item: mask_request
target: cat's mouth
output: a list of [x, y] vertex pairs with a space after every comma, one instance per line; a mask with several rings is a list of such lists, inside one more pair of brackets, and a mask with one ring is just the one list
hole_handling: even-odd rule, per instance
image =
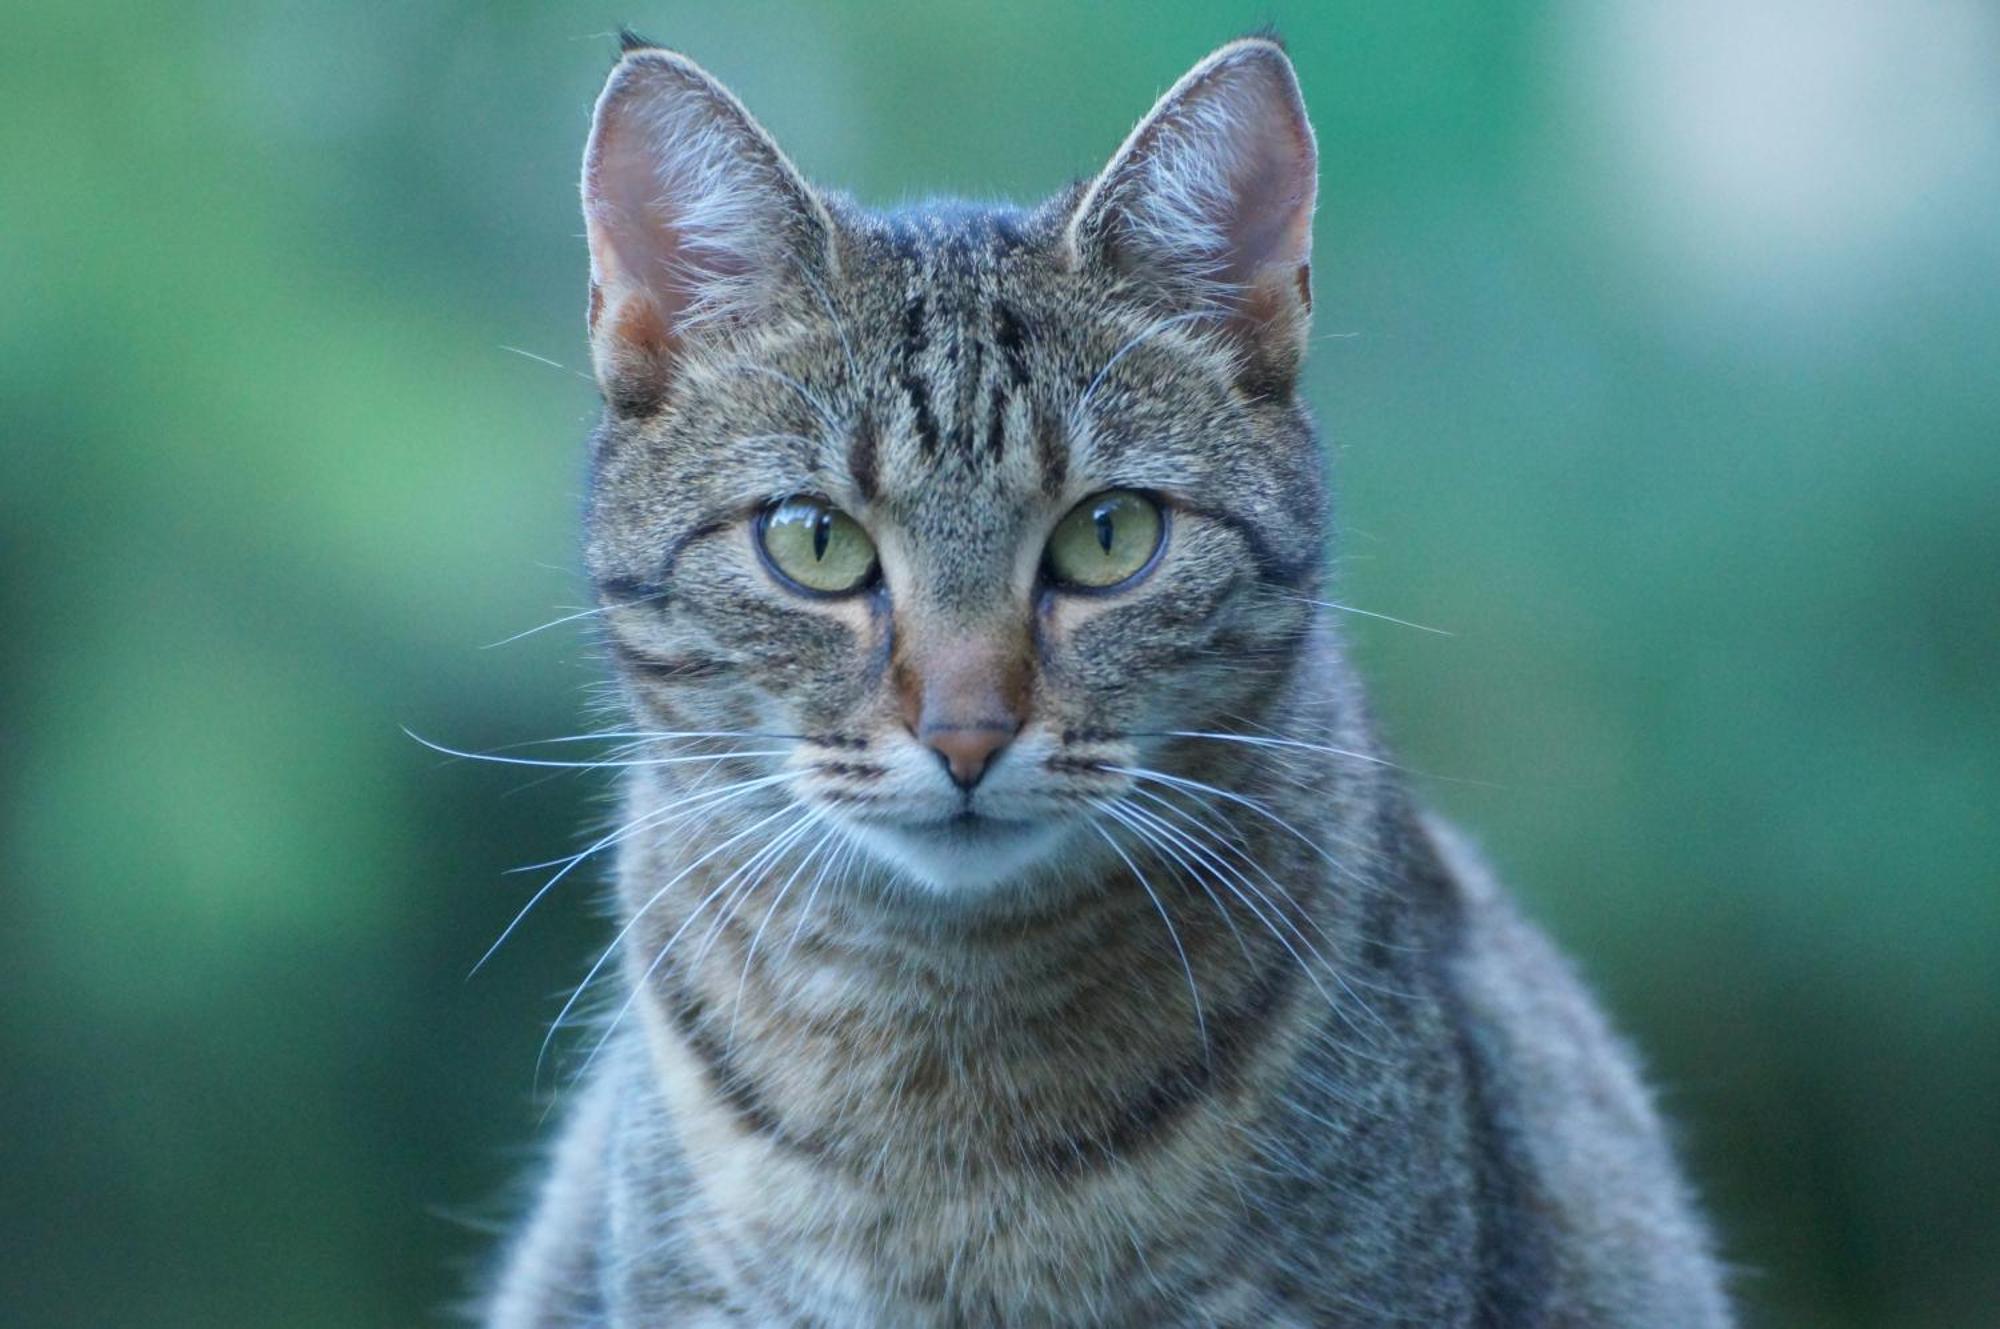
[[952, 816], [915, 829], [949, 838], [976, 839], [1000, 837], [1019, 834], [1032, 828], [1032, 822], [999, 818], [967, 808]]
[[1023, 873], [1046, 855], [1060, 837], [1060, 828], [1046, 819], [1031, 821], [995, 817], [967, 809], [945, 818], [875, 828], [869, 838], [888, 857], [919, 878], [939, 889], [967, 889], [1002, 883]]

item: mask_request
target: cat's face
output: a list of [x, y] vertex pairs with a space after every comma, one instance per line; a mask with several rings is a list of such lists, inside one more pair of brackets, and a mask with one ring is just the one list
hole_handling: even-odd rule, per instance
[[1255, 41], [1224, 49], [1170, 92], [1098, 180], [1031, 213], [949, 207], [878, 219], [812, 193], [729, 96], [682, 58], [651, 50], [627, 55], [600, 101], [584, 181], [593, 252], [593, 350], [609, 408], [595, 444], [588, 561], [643, 730], [752, 735], [720, 747], [760, 751], [783, 792], [835, 820], [879, 856], [937, 888], [972, 888], [1107, 847], [1092, 830], [1099, 803], [1127, 793], [1175, 734], [1240, 724], [1293, 660], [1322, 543], [1321, 461], [1292, 389], [1305, 327], [1305, 245], [1312, 198], [1312, 145], [1283, 54]]

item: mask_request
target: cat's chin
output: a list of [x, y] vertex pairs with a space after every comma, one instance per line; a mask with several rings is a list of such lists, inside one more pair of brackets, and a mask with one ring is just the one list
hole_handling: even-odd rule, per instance
[[948, 820], [904, 825], [875, 825], [861, 829], [860, 836], [871, 850], [928, 888], [945, 893], [983, 891], [1025, 879], [1047, 863], [1066, 836], [1068, 825], [1058, 820], [1017, 821], [968, 814]]

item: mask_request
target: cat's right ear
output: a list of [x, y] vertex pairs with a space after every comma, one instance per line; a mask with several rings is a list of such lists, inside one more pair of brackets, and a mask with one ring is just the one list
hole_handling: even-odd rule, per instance
[[689, 339], [724, 333], [764, 314], [792, 283], [831, 262], [832, 221], [821, 201], [768, 135], [726, 88], [692, 61], [667, 50], [642, 46], [625, 51], [597, 101], [583, 163], [582, 194], [591, 268], [589, 315], [591, 351], [596, 377], [608, 403], [619, 413], [643, 413], [658, 406]]

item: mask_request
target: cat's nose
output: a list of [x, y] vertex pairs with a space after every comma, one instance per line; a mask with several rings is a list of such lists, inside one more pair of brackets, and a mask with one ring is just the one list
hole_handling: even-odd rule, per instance
[[1026, 645], [974, 630], [950, 635], [928, 643], [907, 642], [896, 669], [904, 720], [912, 736], [938, 754], [956, 786], [970, 792], [992, 766], [995, 758], [1021, 730], [1027, 710], [1030, 665]]
[[944, 761], [952, 779], [963, 790], [970, 791], [979, 782], [994, 756], [1012, 740], [1016, 729], [995, 725], [943, 725], [920, 734], [921, 740], [939, 754]]

